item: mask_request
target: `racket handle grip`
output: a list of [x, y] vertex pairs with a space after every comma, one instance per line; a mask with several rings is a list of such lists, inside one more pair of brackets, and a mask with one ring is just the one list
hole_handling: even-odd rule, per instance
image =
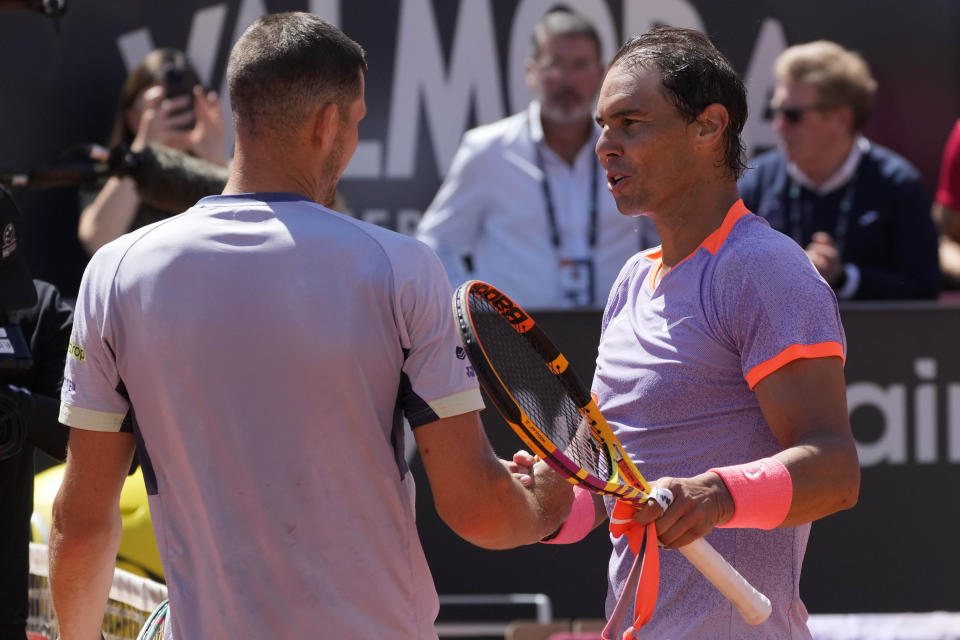
[[745, 621], [751, 625], [758, 625], [770, 616], [772, 609], [769, 599], [757, 590], [702, 537], [679, 549], [692, 565], [700, 571], [738, 610]]

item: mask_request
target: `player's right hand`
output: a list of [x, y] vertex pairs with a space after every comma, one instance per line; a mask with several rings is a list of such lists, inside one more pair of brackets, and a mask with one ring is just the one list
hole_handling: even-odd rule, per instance
[[734, 513], [734, 503], [725, 484], [717, 474], [709, 472], [690, 478], [680, 478], [662, 477], [650, 485], [668, 488], [673, 495], [673, 503], [664, 511], [652, 500], [634, 515], [634, 521], [642, 525], [655, 521], [659, 540], [663, 548], [672, 549], [682, 547], [705, 535], [717, 525], [727, 521]]

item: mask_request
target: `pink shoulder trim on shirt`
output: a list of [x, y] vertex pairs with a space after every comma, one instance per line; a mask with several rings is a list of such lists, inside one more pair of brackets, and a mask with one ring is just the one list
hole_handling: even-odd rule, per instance
[[715, 255], [726, 240], [734, 226], [742, 217], [751, 213], [745, 206], [741, 199], [734, 203], [728, 211], [720, 227], [708, 236], [700, 246]]
[[795, 344], [788, 347], [773, 357], [753, 367], [745, 376], [751, 390], [764, 378], [792, 361], [803, 358], [840, 357], [842, 362], [845, 359], [842, 344], [832, 341], [806, 345]]
[[[730, 207], [725, 216], [721, 226], [709, 235], [696, 249], [703, 248], [714, 256], [726, 240], [736, 223], [743, 217], [751, 213], [740, 199]], [[662, 267], [662, 250], [655, 250], [644, 256], [656, 263], [651, 270], [648, 282], [651, 291], [655, 290], [660, 278], [659, 277]], [[695, 254], [697, 249], [676, 264], [674, 268]]]

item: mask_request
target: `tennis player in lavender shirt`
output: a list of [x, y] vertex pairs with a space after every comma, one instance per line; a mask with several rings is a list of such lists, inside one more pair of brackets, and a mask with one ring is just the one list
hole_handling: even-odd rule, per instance
[[[665, 510], [651, 503], [632, 517], [637, 524], [655, 523], [662, 550], [658, 604], [650, 622], [636, 630], [636, 638], [679, 639], [810, 639], [799, 591], [799, 577], [811, 521], [855, 505], [859, 487], [859, 464], [847, 414], [843, 368], [846, 344], [834, 294], [798, 246], [747, 210], [738, 196], [736, 180], [744, 168], [739, 136], [747, 115], [745, 90], [734, 69], [705, 36], [689, 29], [658, 28], [628, 42], [613, 59], [602, 87], [596, 112], [602, 130], [596, 149], [621, 214], [651, 216], [663, 245], [635, 256], [626, 264], [611, 290], [604, 316], [593, 388], [603, 413], [644, 476], [673, 493], [674, 501]], [[759, 626], [748, 626], [734, 608], [675, 550], [703, 536], [773, 603], [773, 615]], [[621, 592], [633, 558], [624, 536], [615, 539], [609, 570], [608, 616]], [[597, 525], [608, 517], [596, 498]]]

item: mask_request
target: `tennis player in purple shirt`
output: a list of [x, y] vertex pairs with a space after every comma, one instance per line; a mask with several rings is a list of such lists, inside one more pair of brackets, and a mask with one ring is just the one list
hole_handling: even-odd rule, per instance
[[[610, 294], [605, 312], [593, 388], [602, 411], [645, 477], [672, 491], [675, 500], [665, 509], [651, 505], [633, 516], [638, 525], [654, 522], [662, 545], [659, 600], [651, 621], [636, 632], [637, 638], [777, 638], [810, 638], [806, 611], [799, 597], [799, 577], [811, 521], [856, 504], [860, 468], [847, 414], [843, 368], [845, 340], [834, 294], [798, 246], [744, 208], [735, 183], [744, 167], [740, 134], [747, 115], [745, 90], [733, 67], [703, 34], [686, 29], [658, 28], [628, 42], [615, 56], [603, 84], [596, 113], [602, 130], [596, 149], [621, 214], [651, 216], [663, 245], [636, 256], [625, 265]], [[773, 615], [757, 627], [748, 626], [733, 607], [678, 553], [671, 551], [703, 536], [773, 603]], [[621, 593], [632, 559], [625, 537], [615, 538], [609, 573], [608, 613]]]

